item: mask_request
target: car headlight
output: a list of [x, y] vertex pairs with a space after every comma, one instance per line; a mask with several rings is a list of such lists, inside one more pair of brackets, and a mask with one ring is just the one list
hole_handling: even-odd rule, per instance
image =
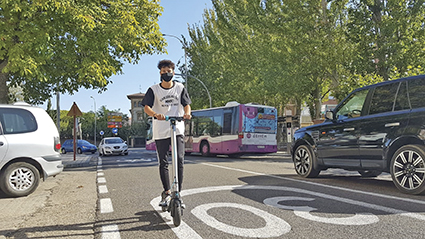
[[109, 146], [105, 146], [106, 149], [111, 149], [111, 147]]
[[125, 149], [129, 147], [126, 145], [123, 146], [124, 150]]

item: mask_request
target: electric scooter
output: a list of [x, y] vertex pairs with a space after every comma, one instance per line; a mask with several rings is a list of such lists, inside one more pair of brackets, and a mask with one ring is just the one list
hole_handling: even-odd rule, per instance
[[181, 205], [181, 197], [179, 192], [178, 171], [177, 155], [176, 132], [176, 122], [185, 119], [182, 117], [174, 117], [166, 116], [165, 120], [170, 122], [171, 132], [171, 148], [173, 175], [173, 182], [171, 188], [171, 199], [167, 206], [162, 206], [162, 211], [166, 211], [170, 212], [171, 216], [172, 216], [174, 225], [177, 227], [181, 224], [181, 218], [183, 214], [183, 209]]

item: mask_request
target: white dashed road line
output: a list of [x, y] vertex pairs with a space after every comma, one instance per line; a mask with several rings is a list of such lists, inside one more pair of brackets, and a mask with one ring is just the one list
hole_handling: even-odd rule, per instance
[[113, 212], [112, 200], [109, 198], [104, 198], [100, 199], [100, 212], [103, 213], [109, 213]]
[[108, 190], [106, 185], [101, 185], [97, 188], [99, 189], [99, 193], [101, 194], [108, 193]]
[[119, 230], [117, 225], [109, 225], [105, 226], [102, 226], [102, 239], [118, 239], [122, 238], [120, 236]]
[[[121, 239], [120, 234], [118, 226], [119, 225], [113, 224], [110, 225], [102, 226], [101, 231], [102, 239]], [[100, 213], [111, 213], [115, 210], [113, 210], [112, 200], [109, 198], [100, 198], [99, 201]], [[99, 156], [98, 158], [97, 173], [97, 183], [100, 184], [104, 184], [106, 183], [106, 179], [102, 168], [102, 160]], [[99, 194], [104, 194], [108, 193], [108, 190], [106, 185], [98, 185], [98, 190]]]

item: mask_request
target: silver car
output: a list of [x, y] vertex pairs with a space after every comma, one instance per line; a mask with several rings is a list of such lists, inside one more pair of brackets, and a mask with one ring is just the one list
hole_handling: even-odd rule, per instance
[[41, 179], [45, 180], [47, 177], [54, 176], [62, 172], [63, 168], [61, 157], [59, 152], [61, 148], [58, 131], [53, 121], [43, 108], [33, 107], [27, 104], [20, 104], [18, 105], [0, 105], [0, 189], [8, 195], [16, 197], [29, 195], [36, 189]]
[[107, 137], [102, 139], [100, 143], [98, 148], [99, 154], [100, 156], [105, 155], [114, 155], [114, 154], [118, 155], [122, 154], [124, 155], [128, 155], [128, 146], [126, 142], [119, 137]]

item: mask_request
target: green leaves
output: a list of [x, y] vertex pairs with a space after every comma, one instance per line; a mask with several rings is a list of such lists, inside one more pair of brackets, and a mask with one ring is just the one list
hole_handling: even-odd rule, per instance
[[[320, 109], [321, 101], [331, 95], [340, 100], [353, 89], [369, 84], [423, 72], [425, 46], [425, 6], [422, 1], [405, 1], [401, 0], [383, 1], [350, 0], [334, 1], [324, 0], [318, 1], [304, 0], [288, 1], [272, 0], [262, 1], [226, 0], [213, 0], [213, 9], [205, 11], [203, 25], [193, 25], [188, 30], [192, 41], [188, 49], [191, 61], [191, 74], [201, 79], [209, 89], [215, 106], [222, 106], [228, 101], [236, 100], [242, 103], [255, 102], [272, 105], [279, 108], [290, 102], [306, 102], [315, 117], [320, 117]], [[197, 91], [189, 89], [195, 108], [207, 108], [207, 102], [201, 91]], [[201, 89], [194, 81], [192, 88]]]
[[[121, 72], [124, 60], [136, 64], [142, 54], [163, 53], [165, 43], [160, 32], [157, 22], [162, 10], [157, 0], [111, 0], [91, 1], [53, 0], [44, 1], [36, 0], [34, 1], [0, 1], [0, 62], [7, 60], [8, 64], [0, 69], [0, 73], [7, 74], [11, 85], [20, 85], [25, 93], [25, 100], [34, 103], [39, 103], [50, 97], [55, 90], [59, 90], [63, 93], [73, 93], [82, 87], [96, 89], [105, 90], [109, 82], [108, 77]], [[0, 95], [0, 102], [5, 103], [6, 99]], [[40, 91], [35, 91], [32, 87], [38, 87]]]

